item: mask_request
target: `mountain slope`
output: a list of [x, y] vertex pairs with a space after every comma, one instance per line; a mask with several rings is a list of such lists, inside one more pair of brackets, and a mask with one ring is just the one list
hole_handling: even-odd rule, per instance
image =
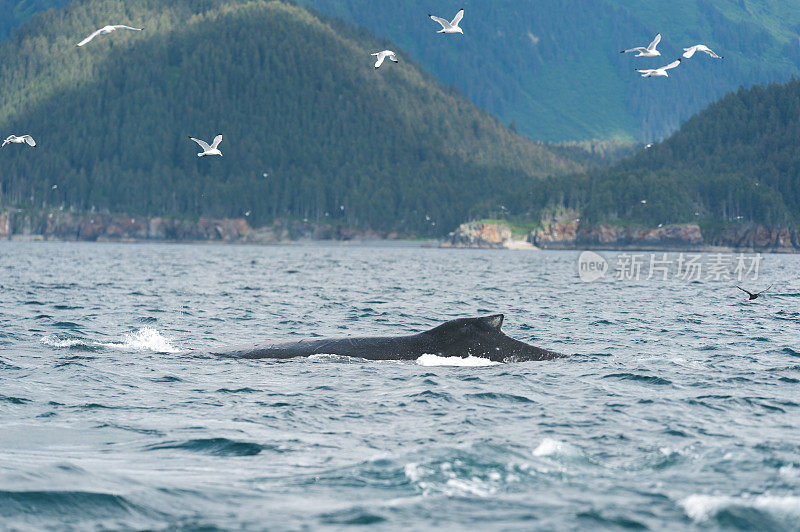
[[[241, 216], [247, 211], [256, 225], [280, 216], [338, 221], [354, 226], [435, 234], [452, 226], [505, 192], [548, 174], [578, 170], [582, 167], [545, 147], [517, 137], [489, 115], [443, 87], [405, 58], [375, 70], [369, 52], [391, 45], [339, 22], [332, 24], [288, 3], [263, 1], [181, 0], [165, 4], [156, 0], [88, 0], [71, 4], [65, 12], [47, 12], [0, 48], [7, 61], [0, 66], [0, 83], [5, 89], [0, 112], [0, 131], [32, 133], [41, 145], [34, 150], [12, 145], [0, 150], [0, 202], [13, 205], [150, 214]], [[76, 49], [75, 42], [110, 19], [145, 27], [145, 32], [118, 32]], [[187, 135], [209, 139], [223, 132], [222, 158], [196, 158], [197, 148]]]
[[[685, 119], [737, 87], [783, 80], [800, 73], [800, 4], [783, 0], [681, 0], [631, 3], [623, 0], [578, 0], [522, 1], [472, 0], [446, 5], [437, 0], [300, 0], [326, 14], [338, 16], [393, 40], [442, 82], [456, 86], [473, 101], [532, 138], [553, 141], [617, 138], [647, 142], [670, 134]], [[684, 64], [670, 79], [642, 80], [631, 70], [640, 67], [661, 66], [681, 53], [684, 46], [704, 41], [727, 57], [722, 63], [704, 57]], [[69, 0], [0, 0], [0, 12], [12, 14], [0, 20], [0, 38], [39, 9], [66, 4]], [[430, 11], [449, 18], [461, 7], [466, 7], [465, 36], [435, 35], [437, 25], [425, 17]], [[618, 54], [620, 49], [648, 42], [657, 31], [663, 34], [661, 59], [636, 59]]]
[[0, 0], [0, 34], [0, 41], [6, 39], [10, 33], [24, 23], [31, 19], [31, 17], [37, 13], [47, 9], [63, 7], [64, 5], [68, 4], [70, 0]]
[[[441, 81], [458, 87], [474, 102], [498, 116], [505, 124], [513, 121], [520, 132], [540, 140], [558, 141], [616, 137], [647, 142], [670, 134], [687, 118], [732, 90], [757, 83], [786, 80], [800, 72], [800, 3], [780, 0], [675, 0], [668, 2], [629, 2], [621, 0], [583, 0], [517, 1], [475, 0], [449, 4], [431, 0], [304, 0], [317, 9], [362, 25], [395, 41]], [[703, 55], [686, 62], [668, 78], [642, 80], [632, 69], [664, 65], [680, 55], [683, 47], [704, 42], [724, 55], [725, 61], [713, 61]], [[451, 18], [462, 5], [466, 11], [463, 22], [464, 36], [436, 35], [437, 24], [427, 19], [427, 12]], [[621, 49], [648, 43], [657, 32], [662, 32], [661, 58], [647, 59], [618, 54]]]
[[544, 188], [536, 187], [531, 193], [540, 207], [555, 198], [562, 197], [564, 206], [580, 209], [584, 222], [630, 221], [650, 226], [693, 221], [710, 224], [754, 222], [767, 225], [800, 228], [800, 79], [782, 85], [758, 86], [730, 94], [690, 119], [672, 137], [608, 169], [572, 178], [549, 181]]

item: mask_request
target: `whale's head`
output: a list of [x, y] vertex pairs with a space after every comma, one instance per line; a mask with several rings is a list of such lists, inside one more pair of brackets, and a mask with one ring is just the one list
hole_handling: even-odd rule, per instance
[[519, 341], [509, 337], [501, 331], [504, 315], [497, 314], [488, 316], [472, 318], [462, 318], [449, 321], [424, 333], [435, 345], [437, 353], [443, 356], [452, 356], [463, 357], [472, 356], [490, 359], [497, 362], [512, 361], [541, 360], [555, 358], [563, 356]]

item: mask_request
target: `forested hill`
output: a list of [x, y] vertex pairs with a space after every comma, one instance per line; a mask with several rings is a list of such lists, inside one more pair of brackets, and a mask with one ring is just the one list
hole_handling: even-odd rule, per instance
[[[364, 27], [395, 42], [445, 84], [457, 87], [471, 100], [523, 134], [542, 141], [565, 141], [619, 138], [645, 142], [664, 137], [678, 128], [681, 122], [737, 87], [776, 81], [783, 82], [800, 73], [800, 2], [785, 0], [677, 0], [635, 3], [624, 0], [464, 0], [455, 4], [434, 0], [301, 0], [304, 4]], [[726, 57], [720, 62], [701, 55], [685, 63], [668, 78], [642, 80], [633, 72], [633, 68], [662, 66], [679, 56], [685, 46], [705, 42]], [[37, 10], [66, 4], [69, 0], [0, 0], [0, 39]], [[427, 18], [428, 12], [451, 18], [461, 6], [465, 8], [464, 35], [446, 36], [436, 34], [439, 25]], [[618, 54], [621, 49], [649, 43], [656, 32], [662, 32], [661, 58], [647, 59]]]
[[[580, 166], [545, 146], [518, 137], [493, 118], [424, 73], [398, 47], [339, 21], [323, 20], [300, 7], [283, 2], [212, 0], [84, 0], [71, 3], [65, 10], [39, 14], [1, 47], [0, 133], [31, 133], [40, 145], [35, 149], [13, 144], [0, 150], [0, 201], [3, 205], [185, 216], [241, 216], [248, 212], [255, 226], [280, 216], [335, 221], [357, 227], [437, 234], [480, 212], [510, 190], [520, 190], [540, 176], [580, 170]], [[111, 22], [146, 27], [144, 32], [119, 31], [78, 48], [74, 44], [98, 27]], [[222, 158], [197, 158], [198, 147], [187, 136], [210, 139], [222, 132]], [[387, 62], [376, 71], [370, 52], [394, 47], [401, 63]]]
[[541, 206], [552, 198], [563, 198], [563, 204], [581, 210], [583, 222], [634, 221], [651, 227], [660, 224], [697, 221], [702, 223], [753, 222], [769, 225], [796, 228], [800, 227], [800, 81], [794, 80], [784, 85], [760, 86], [730, 94], [689, 120], [671, 137], [606, 170], [565, 180], [550, 181], [546, 192], [539, 186], [532, 193]]
[[[445, 84], [456, 86], [471, 100], [523, 134], [542, 141], [565, 141], [619, 138], [647, 142], [675, 131], [681, 122], [730, 91], [760, 83], [786, 80], [800, 73], [800, 2], [783, 0], [676, 0], [652, 2], [632, 2], [621, 0], [464, 0], [455, 4], [433, 0], [302, 0], [303, 4], [366, 27], [379, 36], [390, 38]], [[726, 57], [718, 62], [702, 55], [684, 64], [668, 78], [643, 80], [632, 71], [636, 67], [662, 66], [677, 57], [685, 46], [705, 42]], [[69, 0], [0, 0], [0, 38], [36, 10], [66, 4]], [[449, 36], [437, 35], [438, 25], [427, 18], [428, 12], [451, 18], [461, 6], [465, 8], [464, 35]], [[657, 31], [662, 33], [661, 58], [647, 59], [618, 54], [621, 49], [648, 44]]]
[[0, 0], [0, 41], [8, 37], [10, 33], [22, 24], [30, 20], [33, 15], [39, 12], [47, 9], [61, 7], [67, 4], [71, 0]]
[[[469, 0], [454, 2], [431, 0], [303, 0], [318, 9], [364, 25], [377, 34], [387, 36], [406, 49], [443, 83], [456, 85], [474, 102], [497, 115], [506, 125], [513, 121], [520, 132], [536, 139], [554, 141], [620, 137], [646, 142], [664, 137], [678, 128], [681, 122], [732, 90], [758, 83], [787, 80], [800, 71], [800, 3], [795, 0], [669, 0], [631, 2], [626, 0]], [[642, 80], [632, 69], [663, 66], [680, 56], [684, 47], [703, 42], [726, 57], [721, 62], [700, 54], [665, 78]], [[463, 35], [437, 35], [438, 24], [426, 18], [430, 12], [450, 19], [460, 7], [464, 7]], [[661, 57], [650, 59], [619, 54], [622, 49], [648, 44], [657, 32], [662, 32]]]

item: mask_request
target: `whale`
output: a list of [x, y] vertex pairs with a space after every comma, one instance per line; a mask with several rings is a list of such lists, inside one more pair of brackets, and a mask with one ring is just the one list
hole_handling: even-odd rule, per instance
[[417, 334], [402, 336], [372, 337], [321, 338], [279, 343], [270, 343], [236, 347], [212, 354], [227, 357], [245, 359], [286, 359], [316, 355], [337, 355], [372, 360], [415, 360], [426, 353], [444, 357], [474, 357], [485, 358], [495, 362], [519, 362], [548, 360], [565, 357], [565, 355], [530, 345], [505, 335], [501, 329], [504, 319], [503, 314], [479, 317], [454, 319], [429, 330]]

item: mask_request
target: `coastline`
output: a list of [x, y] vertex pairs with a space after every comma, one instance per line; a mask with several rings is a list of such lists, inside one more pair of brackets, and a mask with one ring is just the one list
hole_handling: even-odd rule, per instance
[[580, 225], [580, 219], [571, 215], [547, 221], [529, 231], [522, 231], [500, 221], [464, 223], [443, 239], [422, 239], [416, 235], [355, 229], [343, 225], [321, 224], [291, 220], [275, 220], [272, 224], [253, 228], [246, 218], [202, 218], [191, 220], [162, 217], [141, 217], [94, 213], [53, 212], [47, 213], [27, 213], [20, 211], [0, 211], [0, 240], [24, 242], [81, 242], [225, 244], [254, 245], [350, 245], [401, 246], [450, 249], [499, 249], [525, 251], [550, 250], [641, 252], [693, 252], [702, 253], [763, 252], [791, 254], [800, 252], [800, 231], [749, 224], [731, 225], [705, 232], [698, 224], [675, 224], [654, 228], [604, 224]]

